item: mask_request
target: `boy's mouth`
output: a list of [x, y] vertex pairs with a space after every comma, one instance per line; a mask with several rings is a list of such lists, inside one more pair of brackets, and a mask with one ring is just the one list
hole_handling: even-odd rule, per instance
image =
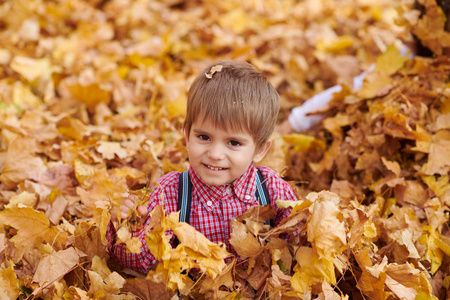
[[227, 168], [216, 167], [209, 165], [207, 165], [205, 164], [206, 167], [212, 170], [217, 171], [223, 170]]

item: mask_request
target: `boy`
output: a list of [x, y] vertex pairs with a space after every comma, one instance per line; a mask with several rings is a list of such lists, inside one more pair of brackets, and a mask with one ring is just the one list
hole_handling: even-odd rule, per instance
[[[191, 204], [187, 213], [190, 217], [189, 223], [213, 242], [224, 242], [230, 254], [234, 252], [228, 240], [231, 232], [230, 222], [251, 207], [259, 205], [260, 194], [265, 194], [270, 204], [277, 210], [273, 221], [275, 226], [291, 212], [277, 208], [275, 204], [276, 199], [296, 200], [296, 196], [288, 183], [281, 179], [277, 173], [266, 167], [255, 166], [264, 156], [272, 144], [269, 139], [274, 129], [279, 108], [279, 95], [262, 74], [249, 64], [231, 61], [222, 61], [208, 68], [195, 79], [188, 93], [187, 112], [184, 127], [190, 165], [188, 172], [191, 182]], [[115, 237], [115, 227], [110, 223], [107, 234], [110, 254], [121, 266], [145, 273], [157, 262], [146, 246], [145, 237], [145, 229], [137, 232], [133, 232], [133, 236], [138, 236], [144, 245], [140, 254], [127, 253], [123, 244], [114, 245]], [[171, 172], [158, 179], [159, 184], [150, 195], [146, 209], [138, 208], [144, 219], [144, 229], [149, 222], [148, 214], [161, 200], [161, 192], [164, 196], [164, 207], [167, 214], [177, 211], [180, 183], [181, 179], [180, 172]], [[121, 206], [121, 217], [126, 219], [128, 210], [134, 207], [134, 199], [128, 197]], [[266, 187], [264, 193], [259, 194], [255, 193], [262, 184]]]

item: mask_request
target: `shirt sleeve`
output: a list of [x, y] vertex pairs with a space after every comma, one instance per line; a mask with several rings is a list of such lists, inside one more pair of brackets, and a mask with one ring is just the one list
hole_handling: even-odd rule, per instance
[[[141, 273], [146, 273], [158, 262], [148, 248], [145, 239], [151, 217], [148, 217], [145, 222], [142, 229], [131, 232], [132, 237], [138, 237], [142, 245], [140, 253], [128, 253], [126, 249], [126, 245], [123, 243], [116, 244], [116, 230], [111, 221], [108, 226], [106, 236], [108, 243], [108, 251], [112, 259], [117, 262], [120, 266], [134, 270]], [[166, 214], [176, 211], [178, 194], [178, 176], [179, 172], [171, 172], [158, 180], [159, 186], [153, 189], [149, 197], [147, 208], [150, 213], [164, 198], [164, 207], [166, 211]], [[170, 234], [169, 230], [166, 234]]]

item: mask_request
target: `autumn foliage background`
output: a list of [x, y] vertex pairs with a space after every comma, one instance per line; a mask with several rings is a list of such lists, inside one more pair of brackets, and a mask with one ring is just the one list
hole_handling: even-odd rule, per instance
[[[450, 167], [449, 33], [444, 30], [446, 17], [434, 0], [420, 0], [421, 10], [415, 10], [413, 1], [355, 0], [180, 1], [82, 0], [13, 0], [0, 2], [0, 299], [189, 299], [446, 299], [450, 298], [450, 187], [448, 174]], [[274, 146], [263, 163], [284, 175], [296, 188], [299, 199], [297, 204], [280, 200], [277, 204], [294, 209], [289, 219], [275, 229], [263, 225], [272, 212], [268, 209], [245, 214], [234, 221], [231, 242], [243, 261], [223, 263], [224, 252], [186, 224], [179, 224], [176, 215], [165, 216], [162, 206], [153, 212], [154, 231], [148, 234], [147, 242], [160, 261], [157, 269], [144, 275], [119, 268], [107, 256], [105, 232], [112, 213], [127, 192], [143, 195], [155, 180], [168, 171], [187, 169], [182, 127], [187, 89], [199, 71], [220, 58], [250, 61], [269, 78], [282, 97], [281, 124], [291, 109], [322, 90], [339, 83], [345, 87], [322, 113], [327, 118], [314, 130], [305, 134], [274, 135]], [[432, 57], [404, 57], [393, 45], [414, 43], [412, 32], [432, 51]], [[351, 79], [375, 63], [375, 70], [368, 75], [361, 91], [351, 91]], [[129, 244], [130, 251], [140, 251], [128, 234], [133, 218], [120, 224], [120, 238]], [[170, 227], [182, 241], [175, 250], [169, 246], [163, 232]], [[301, 234], [287, 242], [279, 237], [301, 229]], [[201, 270], [194, 281], [187, 275], [191, 269]]]

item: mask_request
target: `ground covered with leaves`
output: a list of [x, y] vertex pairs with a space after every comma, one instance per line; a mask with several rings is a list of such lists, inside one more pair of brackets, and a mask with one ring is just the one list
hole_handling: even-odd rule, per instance
[[[13, 0], [0, 2], [0, 206], [0, 299], [381, 299], [450, 299], [450, 177], [450, 58], [450, 34], [444, 30], [447, 19], [434, 0], [420, 0], [416, 11], [413, 1], [356, 0], [253, 1], [171, 0], [163, 1], [99, 0]], [[223, 262], [228, 253], [185, 223], [179, 223], [176, 214], [166, 215], [160, 205], [152, 213], [152, 231], [147, 234], [147, 244], [161, 263], [146, 275], [120, 268], [107, 257], [105, 233], [114, 208], [121, 204], [125, 193], [143, 194], [164, 172], [185, 170], [188, 165], [182, 129], [187, 88], [201, 69], [222, 58], [250, 61], [269, 78], [282, 97], [281, 124], [291, 109], [322, 90], [339, 83], [345, 87], [321, 113], [327, 118], [313, 131], [302, 134], [274, 134], [274, 145], [264, 163], [282, 174], [295, 187], [299, 202], [278, 200], [276, 205], [293, 208], [291, 216], [274, 229], [264, 223], [274, 213], [270, 208], [253, 209], [233, 220], [231, 243], [241, 259]], [[394, 47], [402, 42], [413, 45], [412, 33], [433, 52], [431, 57], [405, 57]], [[374, 63], [376, 68], [367, 76], [361, 91], [351, 91], [351, 79]], [[128, 244], [130, 251], [140, 251], [129, 234], [130, 221], [120, 224], [119, 238]], [[171, 228], [181, 243], [173, 250], [163, 232]], [[288, 241], [282, 237], [301, 231]]]

